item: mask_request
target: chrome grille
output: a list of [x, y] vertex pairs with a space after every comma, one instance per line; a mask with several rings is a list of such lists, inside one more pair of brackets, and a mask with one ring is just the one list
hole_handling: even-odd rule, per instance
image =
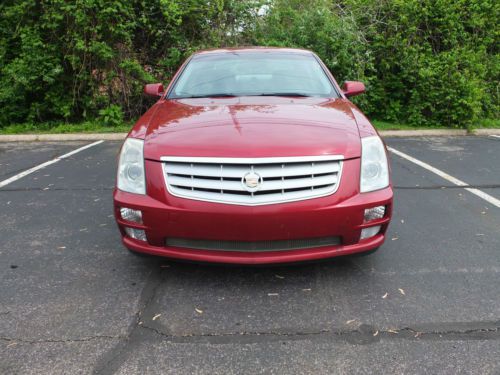
[[176, 247], [200, 250], [227, 251], [255, 252], [266, 251], [286, 251], [313, 248], [327, 246], [336, 246], [341, 244], [340, 237], [334, 236], [326, 237], [299, 239], [279, 240], [257, 241], [239, 241], [217, 240], [190, 239], [186, 238], [167, 238], [165, 241], [166, 246]]
[[164, 174], [168, 190], [174, 196], [198, 200], [231, 204], [254, 205], [273, 204], [322, 197], [333, 193], [338, 189], [342, 167], [342, 156], [328, 156], [273, 158], [206, 158], [162, 157]]

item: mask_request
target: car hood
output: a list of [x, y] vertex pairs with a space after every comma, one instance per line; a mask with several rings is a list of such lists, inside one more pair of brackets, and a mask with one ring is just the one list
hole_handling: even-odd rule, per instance
[[244, 98], [166, 100], [158, 102], [156, 110], [149, 122], [145, 136], [144, 154], [146, 159], [159, 160], [163, 156], [236, 157], [267, 157], [329, 155], [343, 155], [346, 159], [360, 156], [361, 147], [358, 128], [348, 101], [341, 99], [330, 100], [319, 98], [306, 98], [248, 97]]

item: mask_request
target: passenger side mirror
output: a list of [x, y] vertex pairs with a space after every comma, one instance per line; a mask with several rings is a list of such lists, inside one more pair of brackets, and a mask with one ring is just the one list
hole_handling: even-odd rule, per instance
[[146, 84], [144, 87], [144, 94], [155, 97], [161, 97], [164, 93], [164, 88], [162, 83], [154, 83], [152, 84]]
[[345, 81], [342, 87], [343, 92], [346, 97], [349, 97], [358, 95], [365, 92], [366, 91], [364, 83], [363, 83], [359, 81]]

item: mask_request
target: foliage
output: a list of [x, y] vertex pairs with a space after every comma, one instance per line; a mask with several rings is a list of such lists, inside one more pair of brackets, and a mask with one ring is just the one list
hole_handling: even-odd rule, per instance
[[118, 125], [123, 124], [124, 117], [122, 109], [119, 105], [113, 104], [106, 108], [99, 110], [99, 119], [103, 125], [112, 127], [120, 126]]
[[130, 122], [125, 122], [117, 126], [105, 126], [98, 120], [93, 120], [91, 121], [86, 121], [78, 123], [73, 123], [69, 124], [64, 122], [54, 122], [56, 121], [37, 123], [36, 124], [30, 123], [21, 123], [8, 125], [0, 129], [0, 134], [20, 134], [27, 133], [31, 134], [42, 133], [50, 133], [54, 134], [67, 133], [114, 133], [119, 132], [128, 133], [132, 125]]
[[480, 118], [499, 118], [499, 57], [498, 53], [500, 2], [491, 0], [169, 0], [3, 0], [0, 5], [0, 127], [18, 123], [40, 124], [50, 122], [100, 121], [112, 127], [123, 120], [137, 118], [150, 103], [141, 93], [144, 83], [159, 81], [166, 83], [185, 58], [194, 51], [203, 48], [243, 45], [265, 45], [300, 47], [314, 50], [339, 80], [363, 80], [367, 86], [367, 94], [356, 98], [357, 104], [370, 115], [381, 120], [396, 121], [415, 126], [440, 125], [466, 127], [476, 124]]
[[498, 117], [498, 43], [498, 30], [497, 23], [500, 7], [498, 2], [486, 0], [397, 0], [381, 2], [368, 1], [352, 1], [355, 14], [361, 14], [362, 10], [371, 9], [364, 15], [372, 20], [361, 19], [361, 23], [368, 25], [367, 31], [369, 48], [373, 53], [376, 80], [368, 96], [373, 116], [394, 121], [405, 121], [411, 124], [439, 124], [447, 126], [470, 126], [482, 117]]

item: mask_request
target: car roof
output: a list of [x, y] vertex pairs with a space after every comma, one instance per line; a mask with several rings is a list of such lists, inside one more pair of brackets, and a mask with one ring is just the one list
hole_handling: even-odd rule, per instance
[[225, 48], [209, 49], [198, 51], [193, 54], [193, 57], [207, 55], [221, 54], [242, 53], [254, 53], [258, 52], [265, 53], [278, 53], [310, 55], [314, 52], [304, 49], [295, 48], [275, 47], [249, 46], [247, 47], [233, 47]]

